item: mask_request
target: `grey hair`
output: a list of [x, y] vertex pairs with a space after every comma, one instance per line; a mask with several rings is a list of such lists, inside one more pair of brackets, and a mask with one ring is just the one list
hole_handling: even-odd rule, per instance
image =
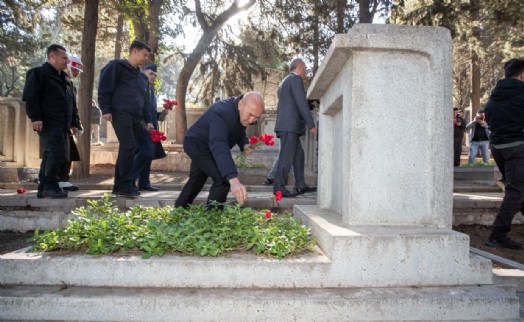
[[301, 64], [304, 64], [303, 60], [298, 58], [292, 60], [289, 66], [289, 71], [291, 72], [298, 68]]

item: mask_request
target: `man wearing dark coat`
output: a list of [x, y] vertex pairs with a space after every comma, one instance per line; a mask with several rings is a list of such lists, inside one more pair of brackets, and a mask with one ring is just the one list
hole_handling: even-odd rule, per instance
[[175, 203], [175, 207], [186, 207], [190, 205], [202, 189], [209, 176], [213, 179], [207, 202], [208, 207], [212, 207], [214, 202], [225, 203], [230, 189], [239, 204], [243, 204], [247, 199], [247, 190], [238, 178], [238, 173], [230, 151], [232, 147], [236, 145], [249, 156], [254, 151], [249, 146], [249, 142], [246, 133], [246, 127], [255, 123], [261, 116], [264, 111], [264, 103], [262, 97], [257, 93], [251, 92], [239, 97], [234, 97], [216, 102], [206, 111], [188, 131], [184, 139], [184, 150], [191, 159], [189, 179]]
[[44, 147], [39, 178], [38, 197], [63, 198], [67, 197], [67, 193], [59, 187], [59, 170], [66, 160], [66, 142], [70, 131], [75, 134], [82, 130], [75, 99], [71, 85], [64, 70], [69, 62], [67, 51], [63, 46], [53, 44], [46, 49], [47, 61], [42, 66], [30, 69], [27, 73], [23, 94], [23, 99], [26, 103], [26, 112], [32, 123], [32, 127], [39, 135]]
[[[278, 90], [278, 99], [277, 116], [275, 130], [278, 138], [280, 138], [280, 148], [273, 186], [274, 192], [280, 191], [283, 197], [293, 197], [299, 194], [317, 191], [316, 187], [307, 185], [304, 176], [305, 157], [303, 148], [299, 138], [305, 134], [306, 125], [310, 134], [315, 135], [317, 131], [312, 114], [310, 110], [303, 82], [307, 69], [305, 63], [300, 59], [294, 59], [289, 65], [290, 73], [282, 82]], [[292, 192], [285, 188], [285, 184], [289, 173], [293, 166], [296, 192]]]
[[[138, 141], [137, 145], [138, 149], [134, 159], [132, 176], [134, 181], [138, 180], [138, 186], [139, 190], [150, 191], [158, 191], [158, 188], [151, 186], [150, 179], [149, 180], [152, 160], [162, 158], [166, 156], [165, 152], [160, 141], [154, 143], [148, 130], [142, 129], [138, 137]], [[153, 91], [155, 82], [157, 75], [157, 64], [149, 64], [144, 67], [144, 74], [147, 76], [150, 86], [148, 93], [149, 97], [149, 104], [147, 111], [150, 115], [154, 129], [157, 130], [159, 129], [158, 119], [161, 114], [167, 115], [169, 110], [165, 110], [161, 113], [157, 113], [157, 99]]]
[[505, 181], [505, 192], [503, 200], [491, 228], [492, 232], [486, 245], [493, 247], [500, 247], [512, 249], [521, 249], [523, 245], [510, 239], [507, 235], [510, 231], [513, 218], [519, 210], [524, 211], [523, 205], [524, 201], [524, 59], [512, 59], [504, 64], [505, 78], [497, 82], [484, 109], [487, 123], [491, 132], [489, 136], [492, 155]]
[[115, 168], [115, 179], [113, 189], [113, 194], [131, 197], [141, 195], [134, 183], [132, 176], [133, 165], [136, 149], [136, 140], [145, 123], [147, 131], [153, 128], [152, 121], [147, 110], [149, 97], [148, 93], [149, 85], [147, 78], [139, 68], [148, 62], [151, 49], [143, 42], [136, 40], [131, 45], [129, 51], [129, 57], [126, 59], [112, 60], [102, 69], [99, 80], [98, 93], [98, 102], [105, 120], [111, 122], [119, 143], [118, 155]]

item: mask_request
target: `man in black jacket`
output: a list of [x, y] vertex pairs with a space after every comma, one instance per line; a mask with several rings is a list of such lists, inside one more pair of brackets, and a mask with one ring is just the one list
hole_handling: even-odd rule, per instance
[[485, 107], [486, 120], [489, 126], [491, 149], [493, 157], [505, 180], [505, 194], [501, 206], [491, 227], [492, 231], [490, 238], [486, 244], [493, 247], [501, 247], [513, 249], [522, 249], [521, 244], [514, 241], [506, 236], [510, 230], [512, 221], [517, 211], [521, 210], [524, 202], [524, 59], [512, 59], [504, 64], [505, 78], [497, 82]]
[[111, 60], [102, 70], [99, 78], [98, 97], [98, 102], [104, 118], [112, 124], [119, 143], [118, 155], [115, 168], [115, 178], [113, 190], [114, 194], [132, 197], [140, 194], [132, 179], [133, 162], [136, 150], [136, 140], [144, 123], [147, 130], [152, 129], [151, 119], [147, 110], [149, 97], [148, 93], [149, 85], [147, 78], [141, 71], [139, 67], [144, 65], [148, 62], [151, 49], [143, 42], [136, 40], [130, 46], [128, 59]]
[[264, 103], [262, 97], [257, 93], [251, 92], [239, 97], [234, 97], [216, 102], [206, 111], [188, 131], [184, 139], [184, 150], [191, 159], [189, 179], [180, 194], [175, 204], [176, 207], [186, 207], [191, 204], [204, 185], [208, 177], [213, 178], [213, 184], [210, 190], [207, 202], [210, 207], [214, 201], [224, 204], [230, 189], [239, 204], [243, 204], [247, 199], [247, 191], [244, 185], [238, 180], [238, 173], [230, 151], [234, 145], [238, 145], [240, 149], [250, 155], [253, 151], [249, 146], [249, 142], [246, 133], [246, 127], [256, 122], [261, 116], [264, 111]]
[[44, 151], [41, 164], [41, 170], [39, 174], [38, 197], [63, 198], [68, 196], [59, 186], [59, 172], [66, 159], [66, 141], [70, 129], [75, 135], [81, 128], [79, 117], [74, 95], [69, 81], [66, 77], [65, 70], [69, 61], [66, 49], [62, 46], [54, 44], [47, 48], [46, 52], [48, 61], [41, 66], [31, 69], [27, 72], [23, 95], [23, 99], [26, 103], [26, 112], [32, 123], [32, 127], [39, 135], [44, 146]]

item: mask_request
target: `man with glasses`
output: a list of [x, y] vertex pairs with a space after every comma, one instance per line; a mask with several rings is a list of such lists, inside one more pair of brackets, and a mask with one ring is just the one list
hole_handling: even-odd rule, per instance
[[202, 189], [207, 179], [211, 177], [213, 181], [207, 201], [208, 208], [213, 207], [214, 203], [225, 204], [230, 189], [238, 204], [244, 204], [247, 199], [247, 190], [238, 178], [238, 174], [230, 149], [236, 145], [249, 156], [253, 153], [246, 135], [246, 127], [255, 123], [261, 116], [264, 111], [264, 103], [261, 95], [252, 91], [242, 96], [230, 98], [216, 102], [206, 111], [188, 131], [184, 139], [184, 150], [191, 159], [189, 179], [183, 188], [175, 204], [176, 207], [186, 207], [191, 204]]

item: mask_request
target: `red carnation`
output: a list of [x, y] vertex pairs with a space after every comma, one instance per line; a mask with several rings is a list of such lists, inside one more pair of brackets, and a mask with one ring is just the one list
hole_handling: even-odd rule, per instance
[[19, 188], [15, 191], [19, 194], [27, 193], [25, 192], [27, 191], [23, 188], [21, 187]]
[[269, 219], [271, 218], [272, 214], [273, 213], [269, 210], [267, 210], [265, 214], [266, 218]]
[[257, 144], [258, 142], [258, 140], [256, 136], [252, 136], [249, 140], [249, 144]]
[[173, 110], [174, 105], [175, 106], [178, 106], [178, 102], [175, 100], [163, 99], [164, 102], [163, 107], [164, 109]]
[[279, 202], [282, 198], [282, 193], [281, 191], [277, 191], [276, 193], [275, 191], [274, 199], [275, 197], [275, 201], [278, 205]]

